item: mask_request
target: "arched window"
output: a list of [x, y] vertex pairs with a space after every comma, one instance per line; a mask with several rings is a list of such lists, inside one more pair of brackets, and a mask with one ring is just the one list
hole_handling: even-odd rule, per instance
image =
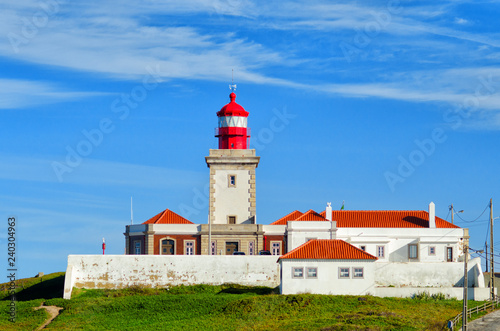
[[161, 255], [175, 255], [175, 241], [171, 239], [163, 239], [161, 242]]

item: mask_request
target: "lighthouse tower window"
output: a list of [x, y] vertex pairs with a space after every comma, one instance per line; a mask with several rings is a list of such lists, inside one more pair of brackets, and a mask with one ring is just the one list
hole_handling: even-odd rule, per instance
[[236, 175], [228, 175], [228, 187], [236, 187]]

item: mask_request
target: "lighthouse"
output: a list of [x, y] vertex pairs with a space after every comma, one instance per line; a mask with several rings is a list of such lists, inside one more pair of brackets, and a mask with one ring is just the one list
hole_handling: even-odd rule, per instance
[[[218, 149], [209, 149], [209, 156], [205, 157], [207, 165], [210, 169], [209, 210], [208, 220], [209, 224], [210, 240], [202, 234], [202, 247], [212, 247], [212, 251], [207, 254], [221, 254], [228, 255], [235, 251], [243, 251], [249, 254], [253, 254], [262, 248], [263, 229], [256, 224], [256, 183], [255, 174], [260, 158], [256, 154], [255, 149], [249, 149], [250, 131], [247, 127], [249, 112], [236, 102], [236, 95], [233, 90], [229, 96], [230, 101], [217, 112], [218, 125], [215, 131], [215, 136], [218, 140]], [[208, 240], [212, 241], [209, 246]]]

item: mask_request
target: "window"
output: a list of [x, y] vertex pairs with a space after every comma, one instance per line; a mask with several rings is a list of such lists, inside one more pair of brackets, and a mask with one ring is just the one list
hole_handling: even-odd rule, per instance
[[409, 244], [408, 247], [408, 252], [409, 259], [418, 259], [418, 245], [416, 244]]
[[281, 255], [280, 250], [281, 252], [281, 242], [272, 242], [271, 244], [272, 252], [271, 250], [272, 255]]
[[364, 276], [363, 272], [363, 268], [362, 267], [360, 268], [353, 268], [353, 278], [363, 278]]
[[380, 258], [385, 258], [385, 246], [377, 246], [377, 257]]
[[308, 266], [307, 271], [306, 277], [309, 278], [317, 278], [317, 267], [309, 267]]
[[436, 255], [436, 250], [435, 246], [429, 246], [429, 255], [434, 256]]
[[248, 249], [249, 255], [254, 255], [254, 242], [252, 241], [250, 242], [249, 243], [249, 251]]
[[213, 241], [211, 243], [211, 255], [216, 255], [216, 243], [217, 242]]
[[141, 241], [134, 241], [135, 255], [140, 255], [141, 253]]
[[236, 187], [236, 175], [228, 175], [228, 187]]
[[236, 216], [228, 216], [228, 224], [236, 224]]
[[339, 269], [339, 278], [350, 278], [350, 270], [349, 268], [341, 267]]
[[447, 247], [447, 262], [453, 262], [453, 247]]
[[303, 268], [301, 267], [293, 267], [292, 270], [292, 278], [303, 278]]
[[360, 246], [360, 249], [364, 251], [366, 251], [366, 246]]
[[185, 255], [194, 255], [194, 241], [185, 241]]

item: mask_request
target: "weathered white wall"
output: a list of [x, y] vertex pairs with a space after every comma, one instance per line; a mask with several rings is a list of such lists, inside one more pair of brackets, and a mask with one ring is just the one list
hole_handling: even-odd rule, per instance
[[[464, 262], [441, 262], [435, 263], [413, 262], [399, 263], [375, 262], [375, 282], [377, 286], [388, 287], [388, 286], [403, 287], [446, 287], [463, 286], [464, 270]], [[468, 287], [484, 287], [484, 279], [481, 268], [479, 257], [468, 261]]]
[[[319, 294], [352, 295], [361, 295], [369, 293], [373, 293], [375, 283], [374, 260], [279, 260], [282, 267], [282, 281], [280, 288], [282, 294], [314, 293]], [[305, 275], [307, 267], [318, 267], [318, 272], [317, 279], [307, 279]], [[292, 267], [304, 267], [304, 279], [296, 279], [292, 277]], [[339, 267], [349, 267], [351, 270], [350, 279], [339, 279]], [[360, 279], [353, 278], [353, 267], [364, 267], [364, 278]]]
[[227, 283], [236, 283], [244, 285], [277, 287], [280, 281], [279, 265], [275, 256], [152, 256], [144, 255], [140, 256], [128, 255], [69, 255], [67, 272], [65, 281], [64, 298], [69, 299], [73, 287], [80, 288], [105, 288], [116, 289], [136, 285], [152, 287], [165, 287], [179, 285], [209, 284], [216, 285]]
[[[400, 288], [376, 287], [372, 293], [374, 296], [383, 297], [412, 297], [416, 294], [426, 292], [431, 295], [434, 294], [443, 294], [450, 298], [455, 298], [459, 300], [463, 300], [463, 288], [459, 287], [452, 287], [430, 288], [416, 288], [412, 287]], [[489, 299], [489, 288], [480, 288], [477, 287], [473, 288], [468, 288], [468, 300], [484, 301]]]

